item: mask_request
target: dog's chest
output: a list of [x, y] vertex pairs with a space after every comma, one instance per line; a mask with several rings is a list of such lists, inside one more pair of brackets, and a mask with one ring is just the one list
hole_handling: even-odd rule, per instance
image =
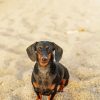
[[39, 83], [40, 85], [49, 86], [47, 85], [51, 84], [51, 78], [49, 74], [50, 73], [48, 69], [42, 70], [44, 69], [40, 70], [39, 77], [38, 75], [39, 79]]
[[45, 69], [39, 68], [39, 70], [38, 74], [35, 74], [36, 81], [37, 81], [41, 89], [42, 88], [48, 88], [52, 83], [53, 77], [54, 76], [50, 75], [50, 71], [49, 68]]
[[49, 73], [45, 72], [45, 73], [40, 72], [38, 78], [38, 80], [39, 78], [38, 83], [41, 85], [47, 86], [51, 83]]

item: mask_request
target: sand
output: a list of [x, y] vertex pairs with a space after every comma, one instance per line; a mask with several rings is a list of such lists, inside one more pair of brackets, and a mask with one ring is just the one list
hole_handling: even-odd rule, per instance
[[37, 41], [43, 40], [47, 40], [52, 41], [56, 43], [63, 48], [64, 53], [62, 58], [60, 62], [64, 64], [68, 68], [70, 75], [70, 80], [68, 86], [65, 88], [63, 93], [58, 93], [55, 98], [55, 100], [100, 100], [100, 0], [44, 0], [0, 0], [0, 100], [35, 100], [36, 95], [33, 90], [31, 83], [31, 75], [34, 64], [28, 57], [26, 53], [26, 48], [31, 44]]

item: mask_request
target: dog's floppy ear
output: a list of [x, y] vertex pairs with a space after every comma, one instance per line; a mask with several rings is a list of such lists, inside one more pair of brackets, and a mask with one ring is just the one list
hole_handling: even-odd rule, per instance
[[63, 51], [63, 49], [59, 46], [57, 44], [53, 43], [54, 48], [55, 52], [55, 58], [56, 62], [59, 62], [62, 57]]
[[32, 61], [36, 61], [36, 44], [39, 42], [35, 42], [35, 43], [31, 45], [26, 49], [28, 56]]

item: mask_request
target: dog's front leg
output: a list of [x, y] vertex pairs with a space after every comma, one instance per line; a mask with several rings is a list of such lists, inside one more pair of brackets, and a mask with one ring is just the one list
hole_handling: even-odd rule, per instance
[[36, 100], [42, 100], [42, 97], [41, 92], [40, 94], [38, 88], [39, 86], [37, 82], [33, 82], [33, 86], [37, 95], [37, 96]]
[[36, 93], [37, 95], [37, 96], [36, 100], [42, 100], [42, 95], [40, 93]]
[[49, 95], [47, 99], [48, 100], [50, 100], [51, 95]]
[[49, 95], [47, 100], [54, 100], [54, 95], [55, 97], [56, 93], [52, 93], [54, 94]]
[[49, 86], [50, 91], [51, 89], [51, 94], [49, 95], [47, 100], [53, 100], [55, 95], [56, 95], [55, 88], [55, 84], [53, 84]]

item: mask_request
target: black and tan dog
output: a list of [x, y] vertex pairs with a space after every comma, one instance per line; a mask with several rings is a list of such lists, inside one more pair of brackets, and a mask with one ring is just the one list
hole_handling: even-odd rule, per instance
[[42, 95], [44, 95], [48, 96], [48, 100], [53, 100], [54, 97], [57, 92], [62, 92], [64, 87], [68, 84], [69, 76], [69, 74], [67, 68], [66, 68], [61, 64], [59, 62], [62, 56], [63, 52], [62, 48], [60, 47], [56, 44], [52, 42], [46, 41], [39, 41], [41, 42], [36, 42], [28, 47], [27, 49], [27, 53], [29, 57], [32, 61], [36, 61], [32, 74], [31, 81], [35, 91], [37, 95], [37, 99], [35, 100], [42, 100]]

